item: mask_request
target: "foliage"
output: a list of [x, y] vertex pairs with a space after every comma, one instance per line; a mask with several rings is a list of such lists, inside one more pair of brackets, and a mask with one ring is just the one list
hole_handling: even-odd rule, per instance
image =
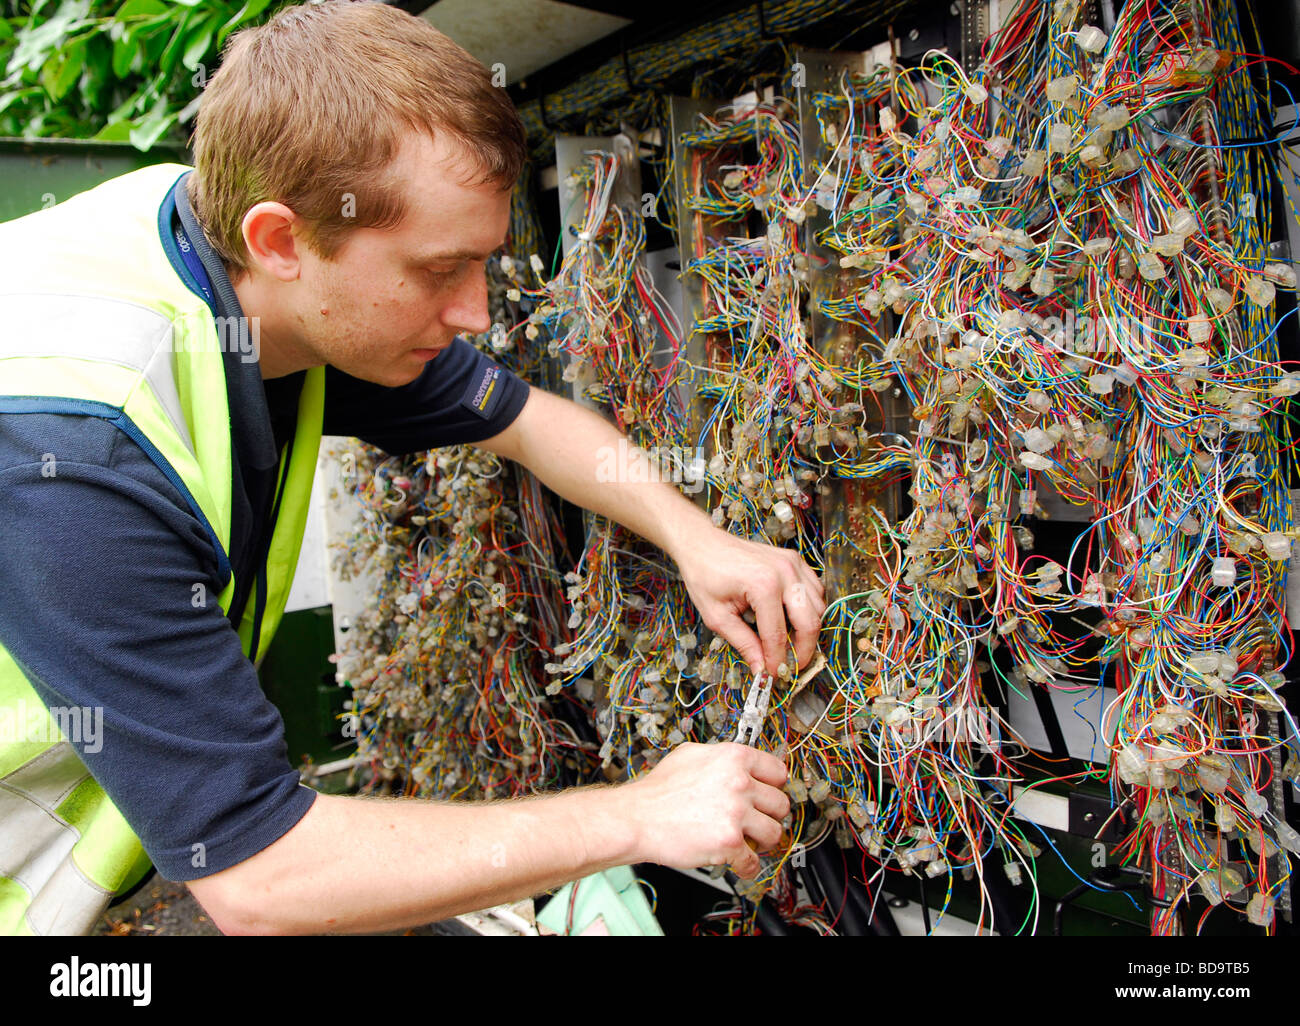
[[217, 64], [218, 55], [230, 32], [266, 19], [283, 4], [269, 0], [126, 0], [122, 3], [99, 0], [0, 0], [0, 136], [53, 137], [127, 141], [143, 151], [160, 142], [185, 142], [186, 126], [196, 113], [202, 90]]

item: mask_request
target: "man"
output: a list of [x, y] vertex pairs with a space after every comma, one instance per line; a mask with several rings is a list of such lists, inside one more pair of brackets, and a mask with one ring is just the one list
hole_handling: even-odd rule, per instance
[[[485, 260], [502, 245], [525, 144], [516, 112], [482, 66], [425, 23], [381, 4], [326, 3], [285, 10], [267, 25], [235, 36], [203, 99], [194, 137], [195, 170], [169, 165], [125, 176], [43, 212], [0, 226], [0, 318], [0, 580], [0, 708], [29, 732], [0, 746], [0, 930], [69, 933], [89, 928], [113, 893], [137, 880], [150, 858], [165, 878], [184, 881], [226, 933], [392, 930], [525, 896], [614, 865], [646, 860], [681, 867], [726, 863], [750, 877], [788, 812], [781, 761], [741, 745], [683, 745], [636, 782], [509, 802], [464, 804], [319, 795], [300, 784], [286, 757], [280, 718], [259, 690], [253, 664], [274, 633], [294, 570], [320, 431], [359, 436], [395, 453], [469, 442], [524, 464], [558, 494], [638, 531], [674, 558], [706, 624], [731, 642], [754, 668], [773, 671], [785, 655], [788, 619], [798, 660], [810, 658], [825, 600], [817, 576], [792, 553], [729, 536], [671, 487], [622, 468], [618, 483], [597, 483], [598, 453], [620, 438], [607, 422], [571, 402], [530, 388], [456, 337], [487, 330]], [[757, 636], [741, 616], [754, 611]]]

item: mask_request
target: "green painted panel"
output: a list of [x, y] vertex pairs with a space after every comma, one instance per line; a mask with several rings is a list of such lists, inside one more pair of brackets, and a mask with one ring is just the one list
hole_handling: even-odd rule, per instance
[[144, 153], [125, 143], [92, 142], [69, 140], [30, 140], [0, 139], [0, 221], [10, 220], [65, 200], [112, 178], [152, 164], [171, 162], [189, 163], [188, 151], [171, 147], [155, 147]]
[[259, 674], [264, 692], [280, 711], [284, 721], [289, 760], [296, 767], [301, 767], [305, 759], [317, 764], [343, 759], [355, 752], [355, 740], [343, 737], [343, 702], [351, 696], [351, 689], [335, 684], [335, 667], [328, 659], [334, 652], [332, 607], [324, 606], [285, 614], [272, 644], [261, 663]]

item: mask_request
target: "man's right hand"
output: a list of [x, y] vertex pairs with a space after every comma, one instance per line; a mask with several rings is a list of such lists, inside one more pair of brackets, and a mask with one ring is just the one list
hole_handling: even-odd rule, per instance
[[755, 850], [766, 851], [776, 847], [782, 832], [782, 822], [790, 811], [790, 800], [781, 789], [788, 776], [784, 763], [775, 756], [747, 746], [729, 742], [709, 745], [688, 743], [675, 748], [649, 774], [623, 787], [620, 797], [629, 803], [639, 830], [637, 849], [643, 859], [679, 869], [729, 864], [738, 876], [751, 880], [761, 868]]
[[614, 866], [650, 861], [682, 869], [729, 863], [739, 876], [753, 879], [761, 868], [755, 852], [776, 846], [791, 803], [780, 789], [788, 776], [783, 762], [771, 755], [736, 743], [688, 744], [676, 748], [643, 778], [618, 786], [597, 786], [533, 798], [479, 803], [318, 795], [305, 816], [283, 836], [247, 860], [190, 882], [190, 888], [223, 932], [250, 933], [355, 932], [396, 930], [525, 897]]

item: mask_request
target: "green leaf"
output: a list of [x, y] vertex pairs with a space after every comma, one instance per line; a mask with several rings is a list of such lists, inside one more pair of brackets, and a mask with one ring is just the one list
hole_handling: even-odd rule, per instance
[[191, 71], [197, 71], [201, 60], [209, 51], [216, 26], [215, 20], [210, 18], [199, 30], [190, 36], [181, 59], [182, 66]]
[[237, 28], [257, 18], [269, 5], [272, 0], [246, 0], [241, 9], [223, 25], [217, 36], [217, 45], [219, 50], [223, 46], [228, 35]]
[[178, 124], [186, 124], [197, 114], [202, 98], [201, 93], [183, 108], [178, 112], [177, 119]]
[[0, 18], [0, 43], [14, 38], [14, 30], [8, 19]]
[[119, 23], [127, 19], [161, 14], [166, 16], [169, 12], [167, 5], [158, 0], [126, 0], [114, 15], [115, 20]]
[[96, 141], [125, 142], [130, 141], [130, 136], [133, 126], [130, 121], [122, 120], [111, 124], [107, 125], [91, 138]]
[[133, 34], [128, 34], [113, 43], [112, 60], [112, 68], [114, 75], [120, 78], [125, 78], [130, 72], [137, 59], [141, 57], [141, 49]]
[[67, 93], [80, 77], [84, 68], [86, 46], [84, 42], [78, 42], [47, 61], [42, 70], [41, 81], [53, 101], [61, 101]]
[[24, 138], [40, 138], [44, 130], [47, 117], [46, 113], [42, 112], [37, 114], [30, 118], [24, 126], [24, 129], [22, 134]]
[[100, 34], [88, 44], [85, 60], [85, 71], [78, 86], [82, 107], [98, 119], [98, 112], [102, 109], [104, 92], [116, 79], [111, 69], [112, 45], [105, 34]]
[[174, 72], [183, 50], [184, 41], [195, 12], [191, 10], [185, 13], [181, 21], [176, 27], [172, 36], [162, 54], [159, 63], [163, 77], [170, 77]]
[[151, 97], [151, 87], [149, 83], [145, 83], [132, 95], [124, 101], [108, 115], [107, 122], [111, 124], [130, 118], [145, 107]]
[[81, 27], [90, 7], [90, 0], [64, 0], [55, 15], [48, 21], [20, 33], [18, 45], [10, 59], [9, 71], [25, 66], [34, 72], [41, 69], [52, 53], [64, 43], [66, 37]]
[[36, 0], [31, 5], [30, 10], [29, 27], [36, 24], [41, 11], [49, 0]]
[[145, 118], [141, 119], [130, 129], [128, 137], [131, 144], [141, 151], [147, 151], [163, 136], [176, 120], [176, 112], [166, 113], [164, 99]]
[[168, 43], [172, 31], [168, 20], [162, 20], [157, 22], [145, 23], [134, 32], [133, 36], [139, 43], [144, 56], [145, 63], [151, 67], [156, 66], [160, 60], [162, 54]]
[[40, 94], [41, 90], [37, 88], [30, 88], [26, 89], [15, 90], [0, 94], [0, 114], [11, 106], [20, 102], [31, 99]]

